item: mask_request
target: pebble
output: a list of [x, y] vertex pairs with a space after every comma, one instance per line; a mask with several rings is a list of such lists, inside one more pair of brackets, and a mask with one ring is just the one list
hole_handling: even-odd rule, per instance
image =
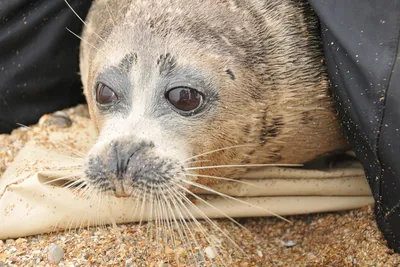
[[61, 261], [64, 256], [64, 252], [62, 248], [54, 244], [51, 244], [48, 248], [48, 260], [50, 264], [57, 264]]
[[199, 262], [201, 263], [205, 261], [204, 255], [202, 253], [198, 253], [197, 256]]
[[179, 247], [180, 248], [176, 249], [177, 255], [181, 256], [182, 257], [187, 255], [187, 250], [185, 248]]
[[283, 246], [286, 247], [292, 247], [296, 245], [296, 242], [290, 240], [286, 242], [284, 242]]
[[63, 128], [69, 127], [72, 125], [72, 121], [67, 113], [62, 111], [58, 111], [50, 115], [48, 114], [43, 115], [40, 119], [38, 124], [41, 126], [50, 126], [48, 125], [57, 126]]
[[157, 267], [168, 267], [169, 266], [168, 263], [167, 263], [163, 261], [159, 261]]
[[123, 237], [124, 241], [128, 242], [132, 240], [133, 239], [129, 236], [125, 236]]
[[173, 254], [174, 252], [175, 251], [168, 246], [166, 246], [165, 249], [165, 253], [169, 254]]
[[15, 242], [16, 244], [20, 244], [28, 242], [27, 241], [27, 239], [23, 238], [18, 238]]
[[215, 250], [213, 248], [209, 246], [210, 247], [207, 247], [204, 251], [208, 259], [209, 258], [211, 260], [215, 258], [216, 256]]
[[0, 246], [3, 246], [4, 244], [4, 243], [1, 239], [0, 241]]
[[7, 239], [6, 242], [7, 245], [10, 245], [14, 243], [14, 240], [12, 239]]

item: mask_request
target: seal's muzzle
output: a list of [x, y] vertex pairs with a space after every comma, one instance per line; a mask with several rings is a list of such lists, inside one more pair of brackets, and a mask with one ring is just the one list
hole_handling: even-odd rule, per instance
[[121, 140], [114, 140], [108, 144], [104, 145], [102, 149], [88, 156], [85, 171], [86, 176], [90, 184], [93, 185], [102, 192], [113, 191], [116, 196], [121, 197], [135, 197], [140, 198], [145, 194], [158, 193], [162, 193], [166, 190], [171, 190], [174, 184], [179, 182], [183, 174], [183, 166], [176, 161], [165, 157], [158, 156], [155, 150], [155, 146], [153, 142], [143, 141], [131, 141], [136, 138], [132, 137]]

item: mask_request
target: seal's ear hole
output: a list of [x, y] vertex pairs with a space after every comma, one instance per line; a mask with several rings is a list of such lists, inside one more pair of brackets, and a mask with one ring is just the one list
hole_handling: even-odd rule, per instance
[[97, 83], [96, 88], [96, 101], [101, 105], [110, 105], [115, 103], [118, 99], [118, 98], [116, 94], [110, 87], [102, 83]]
[[187, 112], [193, 113], [200, 108], [203, 102], [203, 94], [198, 91], [198, 90], [190, 88], [184, 87], [176, 87], [167, 91], [165, 96], [169, 103], [176, 109], [183, 112], [183, 116]]
[[226, 72], [232, 80], [235, 80], [236, 78], [232, 70], [228, 69], [227, 68]]

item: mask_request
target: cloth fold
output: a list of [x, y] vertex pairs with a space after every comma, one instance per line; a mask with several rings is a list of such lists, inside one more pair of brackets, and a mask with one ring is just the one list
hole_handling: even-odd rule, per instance
[[[83, 159], [75, 155], [89, 149], [94, 140], [89, 129], [79, 131], [79, 137], [71, 138], [67, 132], [50, 132], [48, 140], [34, 141], [27, 143], [0, 179], [0, 239], [15, 238], [60, 230], [115, 223], [137, 222], [143, 220], [151, 220], [150, 213], [139, 212], [140, 207], [147, 211], [151, 209], [149, 205], [137, 202], [133, 199], [116, 198], [112, 196], [102, 197], [95, 193], [83, 193], [84, 189], [79, 189], [79, 185], [68, 187], [64, 184], [73, 182], [77, 177], [83, 174], [81, 166]], [[360, 165], [349, 167], [340, 167], [325, 169], [277, 168], [261, 168], [247, 173], [237, 182], [225, 182], [211, 186], [214, 190], [232, 197], [226, 197], [199, 190], [195, 192], [200, 198], [185, 202], [187, 210], [183, 212], [172, 209], [162, 211], [158, 216], [169, 218], [180, 216], [190, 219], [189, 211], [195, 218], [222, 218], [228, 216], [233, 218], [271, 216], [275, 213], [283, 216], [345, 210], [357, 208], [374, 203], [370, 190], [362, 169]]]

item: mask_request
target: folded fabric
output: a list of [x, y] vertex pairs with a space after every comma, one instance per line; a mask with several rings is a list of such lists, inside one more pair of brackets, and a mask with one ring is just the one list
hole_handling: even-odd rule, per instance
[[[98, 194], [94, 193], [83, 196], [77, 187], [64, 187], [66, 183], [74, 180], [76, 176], [82, 175], [82, 158], [76, 157], [77, 151], [88, 151], [94, 140], [89, 128], [82, 130], [71, 139], [70, 132], [54, 131], [50, 133], [47, 140], [31, 141], [21, 150], [11, 165], [0, 179], [0, 239], [15, 238], [59, 230], [113, 223], [125, 223], [152, 219], [149, 212], [139, 212], [140, 209], [149, 211], [152, 207], [147, 204], [135, 202], [135, 200], [110, 196], [100, 198]], [[213, 190], [229, 196], [228, 197], [199, 190], [194, 192], [200, 197], [195, 201], [186, 203], [186, 213], [175, 209], [164, 209], [158, 216], [169, 218], [180, 216], [190, 219], [189, 212], [196, 218], [222, 218], [228, 216], [233, 218], [246, 217], [273, 216], [273, 213], [281, 215], [292, 215], [344, 210], [357, 208], [373, 203], [370, 190], [362, 169], [360, 165], [349, 167], [339, 167], [322, 170], [313, 169], [266, 167], [248, 172], [237, 182], [224, 182], [212, 186]], [[74, 147], [68, 150], [67, 146]]]

